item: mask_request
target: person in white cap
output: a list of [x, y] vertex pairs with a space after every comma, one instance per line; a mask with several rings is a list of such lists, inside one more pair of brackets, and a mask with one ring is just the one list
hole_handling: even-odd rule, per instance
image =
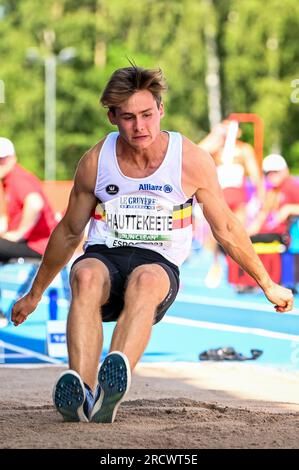
[[13, 144], [9, 139], [2, 137], [0, 137], [0, 158], [5, 158], [3, 157], [15, 155], [15, 149]]
[[6, 229], [0, 233], [0, 261], [5, 262], [12, 258], [25, 257], [41, 258], [46, 247], [48, 239], [55, 224], [55, 218], [52, 210], [43, 192], [41, 184], [37, 177], [23, 168], [18, 164], [15, 149], [13, 143], [8, 139], [4, 137], [0, 137], [0, 179], [2, 182], [6, 209], [7, 225]]
[[290, 217], [299, 215], [299, 184], [298, 180], [291, 176], [289, 170], [288, 165], [284, 157], [278, 154], [270, 154], [264, 158], [262, 167], [267, 183], [267, 189], [263, 204], [255, 220], [248, 229], [249, 235], [253, 236], [259, 234], [268, 235], [268, 241], [270, 241], [270, 234], [276, 235], [281, 237], [288, 232]]

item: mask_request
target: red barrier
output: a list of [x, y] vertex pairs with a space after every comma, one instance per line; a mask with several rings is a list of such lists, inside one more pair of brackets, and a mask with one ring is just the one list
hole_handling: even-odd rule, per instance
[[[248, 286], [253, 287], [257, 285], [256, 281], [248, 274], [234, 261], [227, 255], [228, 271], [228, 282], [233, 285]], [[277, 283], [280, 283], [281, 279], [281, 255], [278, 253], [272, 253], [270, 254], [260, 254], [259, 256], [272, 280]]]

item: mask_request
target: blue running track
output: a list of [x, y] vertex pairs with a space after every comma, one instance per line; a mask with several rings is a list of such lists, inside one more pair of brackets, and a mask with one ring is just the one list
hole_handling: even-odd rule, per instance
[[[154, 327], [151, 339], [142, 360], [149, 362], [188, 361], [197, 362], [199, 353], [207, 349], [230, 346], [247, 356], [251, 349], [260, 349], [264, 352], [257, 362], [263, 364], [295, 370], [299, 369], [299, 311], [296, 307], [290, 314], [277, 314], [261, 292], [253, 294], [235, 294], [233, 290], [224, 280], [217, 289], [207, 289], [204, 284], [204, 278], [211, 261], [209, 253], [201, 251], [193, 255], [190, 261], [181, 268], [182, 285], [176, 301], [170, 309], [162, 322]], [[8, 364], [17, 363], [61, 363], [67, 360], [51, 358], [47, 355], [46, 336], [46, 324], [49, 314], [48, 289], [36, 311], [24, 324], [16, 328], [10, 323], [7, 327], [0, 329], [0, 363]], [[27, 263], [23, 265], [7, 265], [1, 267], [0, 276], [2, 295], [1, 305], [3, 310], [7, 311], [16, 297], [16, 293], [24, 282], [31, 268]], [[58, 289], [58, 319], [65, 320], [67, 316], [68, 304], [66, 297], [66, 289], [59, 275], [50, 286]], [[104, 324], [104, 347], [103, 354], [107, 353], [114, 324]]]

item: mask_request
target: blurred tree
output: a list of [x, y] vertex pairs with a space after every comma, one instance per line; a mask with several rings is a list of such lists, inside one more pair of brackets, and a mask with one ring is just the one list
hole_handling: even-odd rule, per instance
[[[72, 64], [57, 66], [57, 173], [59, 179], [72, 178], [77, 163], [82, 154], [112, 128], [106, 118], [106, 111], [99, 106], [99, 97], [108, 78], [116, 68], [128, 66], [128, 58], [145, 67], [162, 67], [168, 82], [170, 92], [165, 96], [166, 112], [162, 127], [180, 131], [198, 142], [209, 129], [207, 98], [205, 79], [207, 66], [205, 40], [205, 27], [209, 19], [204, 2], [197, 0], [125, 0], [43, 0], [0, 0], [0, 79], [5, 82], [6, 103], [0, 105], [0, 133], [14, 140], [22, 164], [42, 177], [44, 165], [44, 70], [42, 62], [32, 62], [32, 58], [45, 55], [44, 30], [55, 30], [54, 52], [58, 54], [65, 47], [74, 47], [77, 51]], [[291, 102], [291, 81], [299, 77], [297, 36], [298, 32], [299, 4], [296, 0], [268, 0], [266, 4], [257, 0], [213, 0], [215, 17], [213, 23], [217, 31], [216, 38], [220, 61], [222, 111], [225, 116], [232, 111], [257, 112], [264, 118], [266, 129], [266, 151], [281, 148], [293, 167], [299, 167], [299, 147], [298, 130], [299, 104]]]
[[[222, 52], [224, 98], [224, 106], [226, 115], [231, 111], [242, 112], [255, 112], [263, 118], [265, 123], [265, 152], [282, 152], [287, 158], [293, 168], [299, 167], [299, 153], [295, 150], [298, 146], [292, 147], [298, 139], [299, 106], [291, 102], [291, 81], [299, 76], [299, 50], [297, 44], [299, 21], [299, 2], [292, 0], [286, 0], [282, 3], [278, 0], [269, 0], [265, 3], [258, 0], [252, 0], [244, 2], [233, 0], [226, 3], [221, 31], [221, 37], [224, 44]], [[291, 155], [291, 147], [294, 149]]]

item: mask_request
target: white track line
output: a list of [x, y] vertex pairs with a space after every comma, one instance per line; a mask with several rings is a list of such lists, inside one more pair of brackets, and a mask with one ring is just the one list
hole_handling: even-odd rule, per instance
[[14, 359], [29, 358], [33, 358], [33, 356], [30, 356], [26, 354], [14, 353], [2, 353], [4, 354], [0, 354], [0, 361], [1, 363], [5, 359]]
[[6, 368], [25, 369], [34, 369], [53, 368], [66, 368], [67, 370], [68, 366], [67, 363], [55, 364], [50, 364], [42, 363], [44, 364], [16, 363], [0, 363], [0, 369], [3, 368], [8, 369]]
[[24, 355], [38, 359], [42, 361], [47, 362], [54, 364], [61, 364], [62, 362], [61, 360], [55, 359], [50, 357], [46, 355], [41, 354], [26, 348], [20, 347], [15, 345], [1, 340], [0, 345], [3, 349], [3, 347], [19, 353], [22, 355]]
[[[192, 303], [205, 305], [225, 307], [242, 309], [248, 310], [263, 311], [269, 313], [276, 313], [274, 310], [274, 306], [269, 303], [264, 305], [256, 302], [241, 301], [235, 300], [229, 300], [225, 298], [211, 298], [207, 296], [196, 295], [186, 294], [179, 293], [176, 299], [176, 302]], [[294, 308], [291, 312], [287, 312], [286, 315], [299, 315], [299, 309]]]
[[243, 327], [232, 325], [216, 323], [201, 321], [193, 320], [177, 317], [167, 316], [162, 319], [162, 322], [179, 325], [215, 330], [232, 332], [248, 334], [254, 334], [260, 336], [278, 339], [293, 341], [299, 342], [299, 335], [293, 335], [285, 333], [276, 332], [258, 328]]
[[[274, 308], [270, 303], [263, 304], [256, 302], [243, 301], [233, 300], [229, 300], [226, 298], [213, 298], [206, 296], [187, 294], [179, 293], [176, 299], [176, 302], [180, 302], [200, 304], [205, 305], [225, 307], [232, 308], [236, 308], [244, 310], [251, 310], [262, 311], [268, 313], [275, 313]], [[16, 298], [16, 291], [6, 289], [2, 289], [2, 294], [3, 298], [13, 299]], [[61, 307], [69, 307], [69, 300], [62, 298], [58, 299], [58, 305]], [[294, 308], [291, 312], [287, 312], [287, 315], [299, 315], [299, 308]], [[45, 304], [49, 304], [49, 299], [46, 294], [41, 299], [40, 303]]]

